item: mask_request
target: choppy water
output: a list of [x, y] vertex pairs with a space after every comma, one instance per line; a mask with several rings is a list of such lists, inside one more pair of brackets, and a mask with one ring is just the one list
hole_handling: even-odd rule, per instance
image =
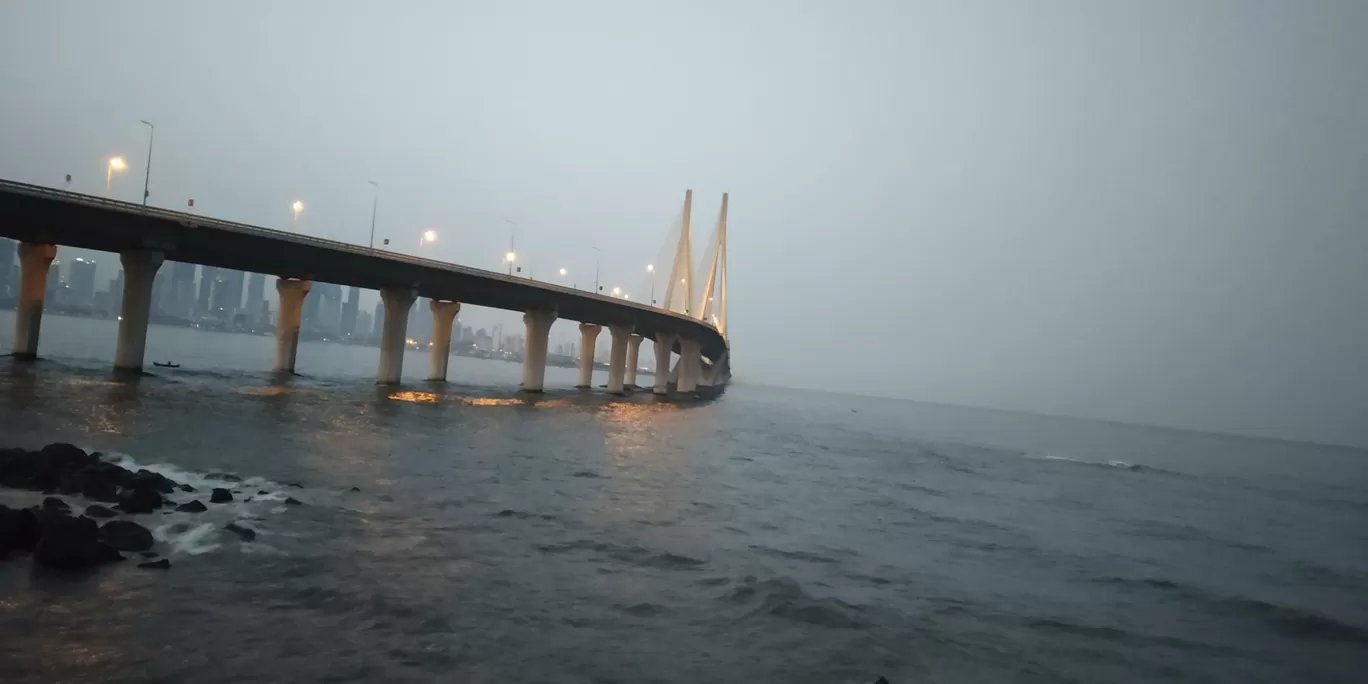
[[[375, 350], [302, 344], [300, 367], [312, 377], [272, 379], [271, 341], [154, 327], [148, 358], [174, 358], [184, 366], [130, 382], [111, 378], [113, 325], [51, 316], [43, 327], [45, 361], [27, 365], [0, 358], [0, 445], [34, 446], [61, 440], [112, 453], [194, 483], [215, 470], [236, 473], [265, 498], [204, 513], [138, 516], [154, 529], [175, 566], [162, 574], [116, 565], [83, 580], [33, 573], [26, 562], [0, 562], [0, 682], [249, 682], [266, 681], [849, 682], [884, 676], [902, 682], [1360, 682], [1368, 668], [1368, 453], [1349, 450], [739, 385], [712, 403], [675, 403], [578, 393], [553, 368], [547, 396], [521, 399], [516, 365], [453, 358], [451, 385], [373, 386]], [[241, 543], [218, 529], [236, 518], [261, 530], [256, 543]], [[420, 375], [426, 358], [413, 353], [405, 370]], [[12, 320], [2, 312], [0, 335], [9, 336]], [[280, 506], [286, 493], [308, 505]]]

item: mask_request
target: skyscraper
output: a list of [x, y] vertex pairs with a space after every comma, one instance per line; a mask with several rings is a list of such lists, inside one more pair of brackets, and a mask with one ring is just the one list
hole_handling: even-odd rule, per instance
[[260, 303], [264, 300], [264, 289], [265, 275], [260, 273], [252, 273], [248, 276], [247, 285], [247, 298], [243, 308], [249, 313], [248, 322], [250, 327], [255, 327], [265, 323], [260, 319], [261, 307]]
[[225, 320], [231, 320], [236, 311], [241, 307], [244, 287], [244, 272], [232, 269], [219, 269], [215, 280], [212, 301], [213, 316]]
[[15, 241], [0, 237], [0, 299], [17, 295], [17, 270], [15, 263], [17, 252], [17, 245]]
[[193, 313], [193, 318], [200, 318], [208, 315], [211, 308], [211, 297], [214, 283], [217, 276], [217, 268], [210, 266], [201, 266], [195, 309]]
[[374, 340], [379, 340], [382, 334], [384, 317], [384, 306], [383, 299], [376, 304], [374, 316], [372, 323], [371, 338]]
[[171, 297], [170, 277], [165, 269], [158, 269], [153, 279], [150, 313], [154, 315], [165, 315], [170, 303]]
[[339, 331], [342, 308], [342, 289], [340, 285], [333, 283], [314, 283], [309, 297], [317, 297], [317, 317], [315, 327], [318, 331], [328, 334], [335, 334]]
[[301, 329], [307, 331], [317, 331], [319, 327], [319, 314], [323, 297], [320, 291], [323, 284], [314, 282], [311, 286], [310, 291], [304, 298], [301, 315]]
[[95, 292], [95, 282], [96, 262], [77, 257], [70, 265], [69, 285], [70, 289], [70, 297], [68, 304], [75, 306], [88, 308], [92, 306]]
[[177, 262], [171, 262], [162, 266], [163, 271], [169, 266], [171, 273], [171, 289], [165, 313], [176, 318], [187, 320], [191, 318], [195, 302], [195, 278], [196, 264]]
[[357, 332], [358, 328], [357, 324], [359, 307], [360, 288], [355, 286], [351, 286], [347, 293], [347, 299], [343, 306], [340, 324], [339, 334], [345, 337], [351, 336]]

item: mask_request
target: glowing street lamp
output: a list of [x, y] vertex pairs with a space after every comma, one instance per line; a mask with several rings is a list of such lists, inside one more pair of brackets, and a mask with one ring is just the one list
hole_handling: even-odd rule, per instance
[[427, 230], [422, 235], [420, 239], [420, 248], [426, 243], [431, 243], [437, 241], [437, 233], [433, 230]]
[[508, 264], [508, 272], [510, 276], [513, 274], [513, 269], [517, 256], [515, 252], [510, 250], [505, 255], [504, 259]]
[[563, 277], [567, 275], [569, 271], [565, 268], [560, 268], [559, 271], [559, 275]]
[[112, 173], [116, 171], [124, 171], [127, 167], [126, 161], [121, 157], [113, 157], [108, 160], [106, 190], [105, 197], [109, 198], [112, 178]]
[[622, 292], [620, 287], [614, 287], [612, 290], [612, 295], [616, 297], [621, 296]]
[[302, 211], [304, 207], [303, 202], [297, 200], [292, 203], [291, 207], [293, 212], [293, 222], [297, 223], [298, 216]]
[[655, 304], [654, 289], [654, 276], [655, 268], [653, 264], [648, 264], [646, 269], [649, 274], [652, 274], [650, 278], [651, 286], [650, 301], [653, 306]]

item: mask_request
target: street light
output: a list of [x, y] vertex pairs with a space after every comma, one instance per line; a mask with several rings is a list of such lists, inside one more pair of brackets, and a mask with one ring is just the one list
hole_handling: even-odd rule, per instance
[[567, 275], [569, 271], [565, 268], [560, 268], [559, 271], [559, 275], [563, 277]]
[[303, 202], [297, 200], [292, 203], [291, 207], [293, 212], [293, 222], [296, 223], [299, 215], [302, 211], [304, 207]]
[[653, 306], [655, 304], [654, 289], [654, 279], [653, 275], [655, 271], [655, 268], [653, 264], [647, 264], [646, 270], [651, 274], [650, 281], [651, 290], [650, 297], [650, 301]]
[[422, 235], [420, 239], [420, 248], [426, 243], [431, 243], [436, 241], [437, 235], [434, 230], [427, 230]]
[[108, 160], [107, 180], [105, 197], [109, 198], [112, 178], [112, 173], [116, 171], [124, 171], [127, 167], [126, 161], [121, 157], [113, 157]]
[[372, 218], [370, 233], [369, 246], [372, 250], [374, 247], [374, 238], [376, 218], [376, 213], [378, 205], [378, 199], [379, 185], [373, 181], [366, 181], [374, 186]]
[[149, 143], [145, 179], [143, 205], [146, 206], [150, 195], [149, 189], [150, 177], [150, 170], [155, 129], [152, 123], [141, 119], [141, 123], [149, 126]]
[[612, 290], [612, 295], [616, 297], [621, 296], [622, 293], [620, 287], [614, 287]]
[[596, 253], [595, 282], [595, 294], [599, 293], [602, 289], [599, 283], [601, 252], [599, 248], [591, 245], [591, 247]]
[[511, 220], [506, 220], [504, 221], [510, 225], [510, 248], [508, 253], [506, 256], [509, 266], [509, 275], [513, 275], [513, 264], [516, 257], [515, 250], [515, 238], [517, 223]]
[[508, 265], [508, 272], [510, 276], [513, 274], [513, 267], [516, 260], [517, 256], [515, 252], [510, 250], [510, 251], [506, 253], [504, 258]]

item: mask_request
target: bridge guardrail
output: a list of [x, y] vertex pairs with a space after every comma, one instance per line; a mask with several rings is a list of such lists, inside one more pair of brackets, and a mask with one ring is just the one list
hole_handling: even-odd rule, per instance
[[32, 196], [48, 198], [119, 211], [123, 213], [162, 218], [190, 226], [203, 225], [238, 233], [319, 246], [360, 255], [380, 258], [467, 275], [496, 279], [507, 283], [534, 287], [573, 296], [590, 297], [609, 303], [648, 312], [664, 314], [676, 319], [701, 325], [716, 331], [717, 327], [706, 321], [666, 309], [549, 283], [510, 276], [497, 272], [338, 241], [234, 222], [200, 215], [154, 207], [64, 190], [0, 179], [0, 188]]

